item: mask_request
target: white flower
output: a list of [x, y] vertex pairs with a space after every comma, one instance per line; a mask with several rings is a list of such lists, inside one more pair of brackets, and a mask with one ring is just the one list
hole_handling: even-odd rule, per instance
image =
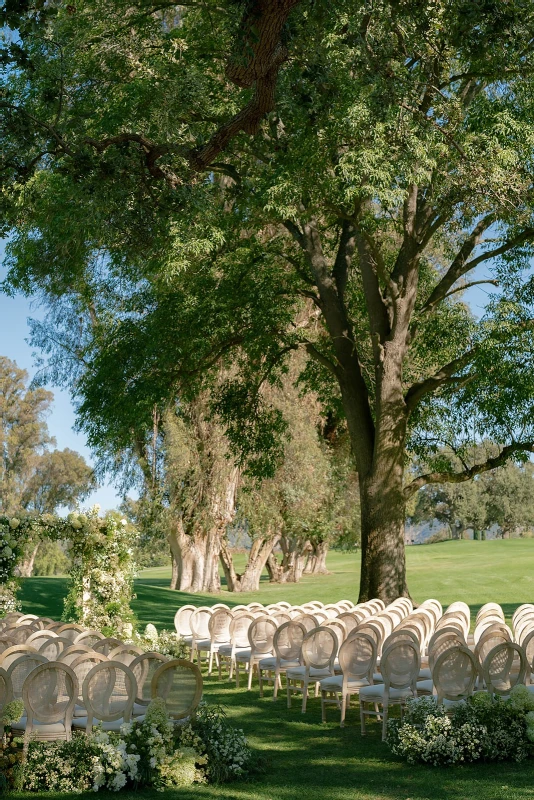
[[9, 525], [12, 530], [14, 530], [18, 528], [20, 524], [20, 520], [14, 517], [10, 520]]
[[126, 525], [128, 524], [126, 519], [124, 518], [122, 518], [121, 521], [121, 525], [124, 527], [128, 526]]

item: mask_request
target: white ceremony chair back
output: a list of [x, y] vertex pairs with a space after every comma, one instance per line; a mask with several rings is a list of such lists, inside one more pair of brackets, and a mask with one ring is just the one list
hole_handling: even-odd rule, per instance
[[214, 612], [208, 620], [208, 627], [209, 637], [212, 643], [225, 643], [230, 641], [230, 626], [234, 617], [232, 613], [228, 608], [220, 608], [215, 610]]
[[17, 699], [21, 699], [24, 682], [29, 674], [38, 666], [48, 662], [46, 658], [38, 653], [24, 654], [13, 660], [4, 667], [11, 681], [13, 696]]
[[89, 653], [79, 654], [77, 658], [72, 661], [69, 665], [74, 672], [77, 678], [79, 690], [79, 695], [76, 702], [83, 708], [83, 703], [82, 690], [84, 681], [87, 675], [95, 665], [108, 661], [107, 657], [101, 653], [90, 651]]
[[152, 678], [159, 667], [163, 664], [168, 662], [169, 658], [157, 652], [148, 652], [140, 655], [130, 664], [130, 668], [136, 678], [137, 692], [134, 705], [134, 714], [139, 712], [144, 713], [144, 709], [149, 705], [152, 697], [151, 692]]
[[0, 655], [0, 666], [7, 670], [9, 664], [19, 657], [26, 654], [32, 654], [38, 652], [35, 648], [30, 645], [22, 645], [13, 645], [4, 650]]
[[302, 625], [303, 625], [307, 632], [308, 632], [319, 626], [319, 621], [315, 615], [310, 613], [304, 613], [293, 618], [293, 621], [297, 622]]
[[26, 644], [30, 645], [37, 650], [44, 644], [49, 640], [58, 637], [57, 633], [47, 630], [40, 630], [34, 632], [30, 635], [26, 641]]
[[357, 628], [360, 623], [359, 615], [349, 611], [341, 613], [337, 619], [345, 624], [346, 632], [347, 637]]
[[161, 665], [154, 673], [151, 685], [151, 693], [153, 698], [160, 697], [164, 699], [168, 715], [176, 721], [186, 720], [193, 715], [202, 697], [203, 683], [201, 672], [193, 662], [180, 659], [175, 659]]
[[272, 675], [274, 673], [273, 677], [268, 679], [273, 683], [273, 700], [276, 700], [281, 682], [280, 676], [289, 668], [300, 665], [300, 657], [303, 640], [306, 634], [305, 627], [293, 619], [280, 625], [274, 633], [273, 644], [274, 656], [270, 656], [260, 659], [258, 666], [258, 672], [260, 697], [263, 697], [263, 672], [265, 671]]
[[93, 652], [92, 648], [84, 645], [74, 644], [67, 648], [58, 656], [57, 660], [70, 666], [79, 656], [84, 654]]
[[43, 643], [39, 648], [39, 652], [47, 658], [51, 662], [57, 661], [62, 652], [73, 644], [72, 640], [58, 635], [58, 636], [48, 639], [48, 641]]
[[92, 646], [93, 651], [96, 652], [101, 653], [107, 657], [108, 657], [111, 652], [118, 647], [124, 644], [120, 639], [113, 637], [106, 637], [94, 643]]
[[475, 623], [475, 628], [479, 623], [479, 622], [488, 616], [496, 616], [500, 618], [504, 623], [505, 617], [502, 608], [499, 604], [492, 602], [488, 602], [481, 607], [478, 612], [476, 616]]
[[91, 647], [99, 641], [105, 639], [105, 635], [98, 631], [94, 630], [86, 630], [78, 634], [74, 640], [74, 644], [82, 644]]
[[190, 624], [193, 638], [192, 643], [193, 649], [194, 649], [196, 641], [209, 639], [209, 620], [213, 613], [210, 607], [206, 606], [199, 606], [190, 617]]
[[[372, 637], [364, 633], [356, 633], [344, 642], [339, 651], [339, 663], [342, 675], [324, 679], [321, 683], [321, 695], [322, 721], [326, 723], [326, 705], [330, 703], [340, 704], [336, 695], [341, 694], [341, 713], [340, 726], [344, 727], [347, 706], [350, 700], [350, 695], [358, 693], [362, 686], [373, 684], [373, 675], [376, 668], [377, 654], [375, 641]], [[334, 694], [335, 700], [327, 700], [328, 693]]]
[[87, 712], [86, 725], [86, 733], [90, 733], [95, 721], [101, 721], [104, 729], [118, 727], [105, 724], [120, 721], [128, 722], [131, 718], [137, 687], [134, 675], [128, 666], [107, 660], [96, 665], [86, 675], [82, 688], [83, 703]]
[[434, 664], [432, 672], [434, 685], [437, 696], [438, 705], [458, 702], [473, 694], [478, 671], [475, 657], [466, 645], [457, 644], [441, 652]]
[[429, 659], [429, 668], [433, 676], [435, 664], [441, 655], [451, 649], [461, 646], [465, 647], [467, 646], [461, 634], [454, 629], [449, 630], [443, 629], [442, 631], [438, 631], [436, 636], [432, 638], [428, 651]]
[[483, 665], [490, 651], [499, 644], [513, 640], [512, 634], [509, 628], [503, 623], [494, 623], [485, 629], [482, 633], [476, 644], [474, 653], [479, 667], [480, 674], [482, 675], [482, 671]]
[[76, 677], [72, 669], [67, 665], [57, 662], [49, 662], [38, 665], [26, 678], [22, 692], [22, 696], [27, 716], [25, 724], [24, 747], [26, 752], [30, 741], [34, 739], [45, 741], [65, 740], [70, 742], [73, 711], [79, 689]]
[[195, 612], [197, 607], [192, 605], [185, 605], [177, 610], [174, 619], [175, 630], [180, 637], [191, 637], [192, 633], [190, 623], [191, 616]]
[[57, 629], [58, 636], [60, 636], [69, 639], [73, 644], [77, 637], [86, 630], [83, 626], [76, 624], [70, 623], [63, 625]]
[[123, 644], [114, 649], [110, 652], [108, 657], [110, 661], [115, 661], [130, 666], [133, 661], [144, 652], [142, 648], [130, 644], [126, 645]]
[[528, 666], [526, 655], [522, 647], [512, 642], [500, 643], [490, 651], [484, 662], [482, 671], [487, 690], [493, 695], [508, 696], [515, 685], [524, 684]]

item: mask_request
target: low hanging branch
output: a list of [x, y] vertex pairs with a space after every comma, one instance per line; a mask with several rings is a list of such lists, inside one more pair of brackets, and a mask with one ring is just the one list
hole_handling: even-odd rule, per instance
[[463, 471], [450, 473], [446, 472], [434, 472], [425, 474], [415, 479], [405, 487], [404, 493], [407, 500], [420, 489], [429, 484], [452, 483], [461, 483], [469, 480], [478, 475], [494, 469], [505, 464], [512, 455], [521, 452], [534, 452], [534, 441], [527, 441], [525, 442], [515, 442], [504, 447], [498, 456], [490, 458], [484, 462], [475, 465]]

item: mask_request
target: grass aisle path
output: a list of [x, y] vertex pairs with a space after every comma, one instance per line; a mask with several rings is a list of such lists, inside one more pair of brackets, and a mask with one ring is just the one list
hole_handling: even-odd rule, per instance
[[[249, 692], [213, 678], [205, 681], [205, 697], [211, 701], [222, 703], [237, 725], [244, 729], [252, 745], [263, 756], [266, 771], [251, 782], [220, 786], [200, 786], [187, 791], [120, 793], [122, 800], [163, 796], [164, 800], [327, 800], [534, 800], [533, 760], [520, 765], [510, 763], [469, 766], [452, 769], [438, 769], [408, 766], [391, 755], [387, 746], [381, 743], [377, 724], [369, 723], [369, 736], [361, 738], [356, 705], [349, 712], [346, 728], [340, 730], [335, 709], [329, 711], [330, 722], [324, 727], [320, 721], [320, 700], [311, 699], [306, 715], [301, 715], [299, 703], [294, 699], [292, 710], [287, 710], [284, 696], [274, 704], [268, 689], [264, 700], [258, 697], [257, 685]], [[487, 600], [501, 602], [508, 617], [517, 605], [534, 599], [534, 539], [484, 542], [451, 542], [407, 549], [410, 588], [415, 601], [434, 596], [445, 605], [455, 599], [465, 600], [474, 612]], [[343, 598], [357, 599], [357, 556], [334, 553], [329, 559], [330, 576], [306, 577], [299, 585], [275, 586], [264, 581], [257, 595], [232, 595], [224, 591], [219, 596], [231, 605], [257, 598], [265, 603], [284, 598], [295, 604], [314, 598], [325, 602]], [[175, 607], [189, 601], [197, 605], [216, 602], [215, 596], [194, 596], [168, 590], [169, 570], [158, 569], [143, 572], [136, 581], [135, 611], [142, 623], [152, 622], [171, 629]], [[59, 618], [66, 585], [65, 578], [32, 578], [24, 581], [22, 596], [23, 610]]]

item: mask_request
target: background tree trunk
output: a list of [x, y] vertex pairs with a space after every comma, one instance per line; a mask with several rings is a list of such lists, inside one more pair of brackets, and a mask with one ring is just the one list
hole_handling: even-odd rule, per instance
[[36, 556], [40, 545], [40, 541], [35, 544], [30, 543], [29, 547], [32, 548], [25, 555], [23, 562], [19, 566], [19, 572], [21, 577], [31, 577], [33, 573], [34, 565]]
[[312, 548], [309, 552], [303, 572], [303, 574], [329, 574], [326, 565], [326, 559], [329, 547], [328, 542], [312, 542], [311, 545]]
[[261, 575], [280, 537], [279, 533], [264, 536], [253, 540], [244, 572], [240, 574], [235, 571], [232, 553], [226, 542], [223, 542], [220, 551], [220, 557], [227, 583], [228, 590], [232, 592], [245, 592], [258, 591], [259, 589]]

